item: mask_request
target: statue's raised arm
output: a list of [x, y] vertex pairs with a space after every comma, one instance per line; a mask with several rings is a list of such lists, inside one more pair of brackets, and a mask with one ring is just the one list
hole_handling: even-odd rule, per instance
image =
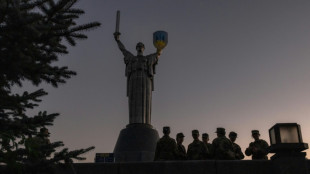
[[122, 43], [119, 38], [120, 37], [120, 33], [118, 32], [116, 32], [112, 35], [114, 35], [114, 38], [117, 43], [119, 48], [125, 57], [132, 57], [133, 55], [132, 53], [127, 50], [126, 49], [124, 45]]

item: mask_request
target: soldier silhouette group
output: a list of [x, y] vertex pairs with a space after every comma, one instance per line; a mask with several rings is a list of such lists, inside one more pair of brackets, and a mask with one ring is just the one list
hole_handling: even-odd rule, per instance
[[[183, 144], [184, 138], [185, 137], [183, 133], [178, 133], [176, 136], [176, 141], [169, 136], [170, 132], [170, 127], [166, 126], [163, 129], [163, 137], [157, 142], [154, 161], [187, 160], [241, 160], [245, 157], [239, 145], [235, 143], [237, 137], [237, 133], [233, 131], [229, 133], [229, 138], [226, 137], [226, 132], [224, 128], [219, 127], [216, 131], [217, 137], [209, 144], [209, 136], [206, 132], [202, 134], [202, 141], [199, 140], [199, 130], [192, 130], [193, 142], [188, 145], [187, 152]], [[247, 148], [246, 147], [245, 154], [248, 156], [252, 156], [252, 160], [268, 160], [267, 154], [268, 154], [269, 145], [265, 140], [259, 139], [260, 135], [258, 130], [252, 130], [252, 137], [254, 138], [254, 142], [251, 142]]]

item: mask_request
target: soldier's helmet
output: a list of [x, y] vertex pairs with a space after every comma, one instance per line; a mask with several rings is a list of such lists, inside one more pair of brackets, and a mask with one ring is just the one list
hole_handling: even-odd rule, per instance
[[145, 48], [144, 44], [142, 42], [138, 42], [140, 43], [137, 43], [136, 48], [140, 47]]
[[165, 134], [169, 134], [170, 132], [170, 127], [168, 126], [164, 126], [163, 129], [163, 133]]
[[210, 136], [206, 133], [203, 133], [202, 136], [202, 138], [208, 138]]
[[226, 134], [225, 128], [223, 128], [219, 127], [219, 129], [218, 127], [215, 133], [221, 134], [224, 135]]
[[39, 136], [49, 136], [50, 134], [47, 128], [44, 127], [40, 129]]
[[251, 133], [252, 131], [252, 135], [253, 135], [257, 134], [260, 135], [258, 130], [252, 130]]
[[229, 133], [229, 136], [236, 137], [237, 137], [237, 133], [233, 131]]
[[199, 134], [199, 131], [197, 130], [192, 130], [192, 135], [197, 134]]
[[185, 137], [183, 133], [179, 133], [175, 136], [178, 138], [182, 138]]
[[42, 133], [48, 131], [48, 129], [44, 127], [40, 129], [41, 134]]

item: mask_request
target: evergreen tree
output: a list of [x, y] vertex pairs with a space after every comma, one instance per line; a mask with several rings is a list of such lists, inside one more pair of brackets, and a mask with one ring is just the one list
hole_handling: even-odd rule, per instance
[[58, 59], [60, 55], [68, 54], [67, 45], [71, 46], [75, 46], [77, 40], [88, 38], [83, 32], [100, 26], [100, 23], [96, 22], [80, 25], [75, 22], [85, 11], [72, 7], [76, 4], [77, 0], [0, 0], [0, 164], [4, 164], [5, 168], [12, 173], [51, 173], [50, 169], [54, 164], [65, 163], [72, 163], [73, 159], [81, 160], [85, 159], [79, 155], [94, 149], [94, 147], [71, 151], [63, 147], [65, 145], [61, 141], [55, 142], [45, 141], [48, 135], [44, 133], [45, 127], [53, 125], [53, 121], [60, 114], [56, 113], [49, 114], [44, 110], [35, 115], [28, 115], [28, 111], [33, 109], [38, 106], [43, 96], [48, 94], [43, 88], [36, 91], [26, 91], [21, 94], [12, 92], [12, 87], [18, 87], [22, 89], [24, 81], [30, 81], [34, 86], [38, 86], [44, 82], [53, 86], [57, 87], [76, 74], [65, 66], [58, 66], [54, 64]]

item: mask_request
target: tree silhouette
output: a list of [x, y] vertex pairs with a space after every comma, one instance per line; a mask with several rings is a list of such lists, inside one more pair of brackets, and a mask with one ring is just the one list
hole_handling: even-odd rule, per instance
[[48, 94], [43, 88], [36, 91], [25, 91], [21, 94], [13, 91], [12, 87], [19, 87], [21, 90], [24, 82], [29, 81], [35, 86], [45, 83], [57, 87], [76, 74], [65, 66], [59, 66], [55, 65], [61, 55], [68, 54], [67, 46], [75, 46], [77, 40], [88, 39], [84, 32], [100, 26], [99, 22], [93, 22], [81, 25], [77, 24], [77, 20], [85, 11], [72, 7], [76, 4], [77, 0], [1, 0], [0, 3], [0, 146], [0, 164], [4, 164], [7, 173], [51, 173], [50, 167], [59, 163], [71, 163], [73, 159], [81, 160], [85, 159], [79, 156], [95, 148], [93, 147], [71, 151], [66, 148], [59, 150], [56, 149], [65, 146], [61, 141], [55, 142], [39, 141], [44, 139], [44, 134], [39, 130], [48, 126], [52, 126], [54, 119], [60, 114], [56, 113], [49, 114], [44, 110], [35, 115], [29, 115], [27, 111], [31, 110], [38, 106], [43, 96]]

